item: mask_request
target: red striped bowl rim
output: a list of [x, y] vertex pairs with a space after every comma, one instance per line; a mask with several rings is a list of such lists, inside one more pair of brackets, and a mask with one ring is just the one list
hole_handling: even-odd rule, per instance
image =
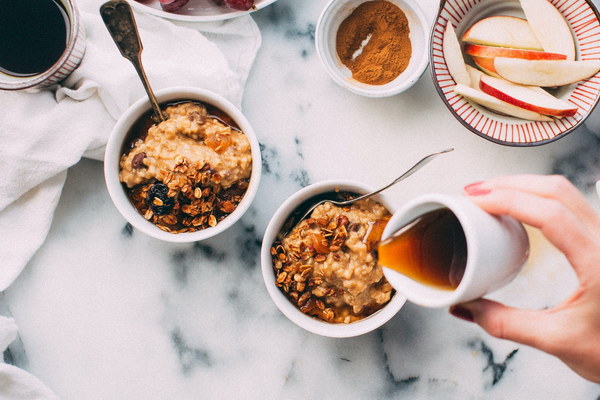
[[[560, 98], [575, 105], [577, 109], [575, 116], [556, 119], [551, 122], [528, 121], [510, 117], [505, 117], [472, 105], [461, 96], [454, 93], [452, 89], [456, 84], [450, 75], [443, 55], [442, 44], [446, 24], [450, 22], [456, 28], [475, 6], [489, 0], [447, 0], [440, 12], [433, 26], [430, 39], [430, 52], [431, 72], [435, 87], [443, 101], [453, 114], [466, 128], [484, 138], [496, 143], [512, 146], [531, 146], [545, 144], [563, 137], [580, 125], [595, 108], [600, 98], [600, 72], [588, 79], [575, 84], [570, 91]], [[594, 5], [585, 0], [549, 0], [565, 17], [573, 33], [580, 60], [600, 60], [600, 17]]]

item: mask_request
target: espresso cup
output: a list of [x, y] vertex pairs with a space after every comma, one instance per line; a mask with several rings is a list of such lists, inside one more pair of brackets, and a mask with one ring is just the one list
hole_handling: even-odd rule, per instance
[[0, 19], [0, 75], [0, 89], [12, 90], [45, 88], [64, 79], [79, 66], [85, 51], [85, 36], [79, 12], [72, 0], [18, 0], [5, 4]]
[[[428, 194], [414, 199], [398, 210], [389, 221], [382, 236], [382, 244], [398, 238], [397, 232], [408, 225], [437, 210], [448, 209], [464, 235], [459, 235], [460, 243], [464, 243], [466, 252], [462, 254], [464, 271], [455, 286], [442, 288], [405, 273], [401, 273], [387, 267], [380, 257], [385, 276], [392, 286], [410, 301], [416, 304], [427, 307], [445, 307], [479, 298], [506, 285], [519, 273], [529, 254], [529, 240], [523, 225], [513, 218], [505, 215], [498, 216], [487, 213], [465, 197], [440, 194]], [[456, 240], [456, 237], [441, 237], [438, 232], [435, 240], [417, 241], [417, 246], [421, 245], [413, 255], [436, 254], [436, 246], [446, 245], [448, 241]], [[427, 245], [427, 249], [422, 247], [423, 243], [432, 242]]]

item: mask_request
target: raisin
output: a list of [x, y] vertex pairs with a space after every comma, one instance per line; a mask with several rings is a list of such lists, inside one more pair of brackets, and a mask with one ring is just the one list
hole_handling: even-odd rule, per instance
[[173, 207], [175, 203], [175, 198], [167, 196], [169, 189], [165, 184], [160, 183], [156, 183], [149, 189], [147, 199], [148, 204], [155, 215], [164, 215], [168, 213]]
[[144, 152], [140, 152], [133, 157], [132, 162], [132, 168], [135, 169], [139, 169], [146, 168], [146, 166], [143, 162], [143, 161], [146, 157], [146, 153]]

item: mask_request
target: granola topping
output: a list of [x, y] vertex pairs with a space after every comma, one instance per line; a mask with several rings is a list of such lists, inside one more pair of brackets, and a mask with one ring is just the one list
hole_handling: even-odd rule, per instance
[[383, 275], [382, 268], [377, 264], [376, 246], [391, 215], [381, 204], [366, 198], [342, 209], [328, 202], [316, 208], [310, 217], [300, 222], [286, 237], [272, 244], [271, 252], [276, 279], [275, 283], [302, 312], [328, 322], [337, 323], [350, 323], [368, 316], [380, 309], [389, 301], [393, 293], [393, 289]]
[[128, 152], [121, 157], [119, 176], [132, 203], [145, 218], [155, 224], [162, 230], [173, 233], [191, 232], [214, 226], [237, 208], [248, 186], [252, 167], [250, 143], [244, 134], [210, 115], [204, 106], [198, 103], [186, 102], [166, 107], [167, 120], [150, 127], [145, 137], [136, 139]]

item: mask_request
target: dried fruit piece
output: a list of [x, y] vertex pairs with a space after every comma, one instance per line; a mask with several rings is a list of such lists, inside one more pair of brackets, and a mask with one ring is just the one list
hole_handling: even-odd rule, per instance
[[161, 183], [153, 184], [148, 193], [147, 201], [150, 208], [155, 215], [164, 215], [168, 213], [172, 208], [175, 203], [175, 199], [167, 195], [169, 190], [166, 185]]
[[328, 242], [326, 238], [322, 235], [318, 233], [312, 233], [311, 236], [311, 243], [317, 253], [323, 254], [327, 254], [330, 252]]
[[243, 11], [247, 11], [253, 8], [254, 6], [255, 1], [253, 0], [224, 0], [225, 4], [230, 8], [236, 10]]
[[234, 204], [230, 201], [224, 201], [219, 204], [219, 209], [224, 212], [227, 213], [232, 213], [235, 209], [236, 208]]
[[140, 152], [133, 157], [131, 162], [133, 170], [134, 169], [141, 169], [146, 168], [146, 166], [143, 162], [143, 161], [146, 157], [146, 153], [144, 152]]
[[168, 12], [172, 12], [176, 11], [188, 3], [189, 0], [159, 0], [160, 5], [163, 10]]
[[213, 135], [207, 136], [205, 139], [205, 144], [216, 152], [221, 153], [230, 146], [233, 142], [231, 135], [228, 133], [216, 133]]

